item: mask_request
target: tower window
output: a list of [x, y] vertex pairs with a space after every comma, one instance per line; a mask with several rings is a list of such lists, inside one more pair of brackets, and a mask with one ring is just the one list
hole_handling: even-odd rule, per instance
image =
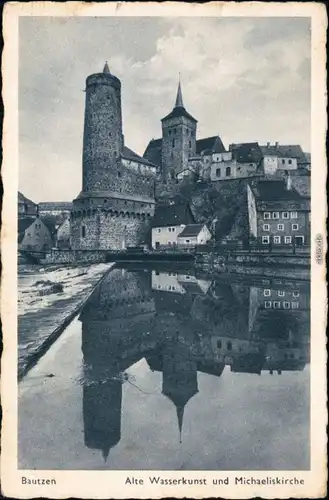
[[175, 147], [175, 139], [173, 139], [172, 142], [172, 147]]
[[169, 130], [169, 137], [171, 134], [171, 130]]
[[112, 135], [112, 133], [110, 131], [109, 134], [110, 138]]
[[220, 177], [221, 173], [221, 169], [219, 168], [217, 168], [216, 171], [216, 176], [219, 177]]
[[82, 238], [84, 238], [86, 234], [86, 230], [85, 226], [82, 226], [81, 229], [81, 234]]
[[174, 134], [176, 134], [176, 128], [172, 129], [174, 130]]
[[190, 140], [189, 142], [189, 148], [193, 147], [192, 146], [192, 144]]
[[230, 176], [231, 174], [231, 167], [226, 167], [226, 176]]
[[118, 171], [118, 177], [121, 177], [121, 172]]

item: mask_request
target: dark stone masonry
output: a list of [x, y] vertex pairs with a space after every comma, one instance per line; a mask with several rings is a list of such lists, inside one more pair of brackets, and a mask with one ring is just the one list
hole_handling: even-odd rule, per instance
[[89, 76], [86, 81], [86, 97], [83, 148], [83, 176], [82, 191], [74, 201], [71, 216], [71, 244], [73, 249], [121, 249], [139, 244], [143, 242], [154, 211], [155, 171], [146, 160], [134, 155], [131, 162], [127, 157], [127, 152], [132, 153], [124, 144], [124, 138], [122, 129], [121, 86], [120, 80], [111, 74], [106, 63], [102, 73]]

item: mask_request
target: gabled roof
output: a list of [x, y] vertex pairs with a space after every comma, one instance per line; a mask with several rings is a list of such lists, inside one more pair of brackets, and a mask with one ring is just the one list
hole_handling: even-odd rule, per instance
[[300, 145], [278, 145], [277, 148], [283, 156], [287, 157], [296, 158], [298, 164], [308, 163], [307, 159]]
[[263, 157], [263, 154], [257, 142], [248, 143], [232, 144], [229, 147], [230, 151], [232, 151], [233, 157], [238, 163], [260, 163]]
[[276, 201], [289, 200], [293, 201], [297, 200], [301, 200], [304, 198], [293, 188], [287, 190], [285, 181], [277, 180], [273, 181], [259, 181], [252, 189], [257, 199], [263, 201]]
[[152, 227], [162, 227], [192, 224], [195, 223], [194, 217], [188, 204], [185, 203], [166, 206], [160, 206], [156, 207], [156, 208], [152, 223]]
[[219, 136], [213, 136], [201, 139], [200, 139], [196, 141], [196, 153], [199, 154], [206, 151], [212, 153], [220, 153], [225, 152], [225, 148], [221, 139]]
[[198, 235], [201, 231], [205, 225], [206, 224], [200, 223], [202, 224], [190, 224], [186, 225], [182, 232], [177, 236], [179, 237], [194, 237]]
[[18, 243], [21, 243], [24, 237], [25, 233], [25, 232], [33, 223], [36, 219], [31, 217], [24, 217], [18, 219]]
[[124, 146], [122, 154], [122, 158], [123, 157], [129, 160], [135, 161], [139, 163], [142, 163], [149, 166], [155, 167], [155, 164], [154, 164], [147, 159], [142, 157], [136, 153], [132, 150], [125, 146]]
[[155, 165], [160, 167], [162, 162], [162, 140], [161, 138], [159, 139], [152, 139], [149, 143], [143, 155], [143, 158], [148, 161]]
[[24, 203], [34, 205], [38, 205], [35, 203], [31, 200], [25, 197], [22, 193], [18, 191], [18, 203]]

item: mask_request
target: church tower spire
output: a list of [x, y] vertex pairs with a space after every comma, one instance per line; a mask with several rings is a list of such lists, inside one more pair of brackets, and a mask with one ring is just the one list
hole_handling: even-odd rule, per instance
[[106, 61], [103, 69], [103, 73], [110, 73], [110, 68], [109, 70], [108, 62]]
[[175, 108], [180, 107], [184, 108], [183, 100], [182, 95], [181, 84], [179, 79], [179, 81], [177, 95], [176, 97]]

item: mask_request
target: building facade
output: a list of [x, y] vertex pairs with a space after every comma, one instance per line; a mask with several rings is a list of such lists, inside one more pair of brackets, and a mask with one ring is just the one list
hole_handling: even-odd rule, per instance
[[22, 217], [18, 219], [18, 249], [20, 250], [43, 251], [52, 249], [53, 241], [51, 231], [43, 221], [38, 217], [34, 218], [30, 217]]
[[178, 235], [177, 239], [177, 243], [179, 247], [188, 247], [186, 248], [194, 247], [198, 245], [204, 245], [210, 240], [212, 236], [206, 224], [192, 224], [186, 225], [182, 231]]
[[310, 199], [302, 196], [293, 188], [289, 184], [289, 177], [287, 181], [261, 181], [252, 185], [247, 187], [249, 224], [251, 241], [252, 240], [265, 245], [293, 245], [297, 246], [310, 245]]
[[178, 236], [182, 231], [186, 225], [195, 223], [195, 220], [188, 204], [177, 204], [179, 205], [163, 206], [157, 206], [152, 224], [152, 248], [169, 247], [173, 247], [177, 246], [178, 240]]
[[29, 199], [24, 196], [21, 192], [18, 192], [18, 217], [37, 217], [38, 213], [38, 205]]
[[154, 213], [155, 202], [154, 197], [156, 167], [144, 158], [140, 157], [124, 145], [122, 125], [121, 92], [121, 82], [116, 76], [112, 75], [106, 62], [102, 73], [90, 75], [86, 81], [86, 96], [83, 147], [83, 174], [82, 191], [74, 201], [71, 216], [71, 245], [73, 249], [122, 249], [130, 245], [134, 246], [144, 241], [148, 226]]

